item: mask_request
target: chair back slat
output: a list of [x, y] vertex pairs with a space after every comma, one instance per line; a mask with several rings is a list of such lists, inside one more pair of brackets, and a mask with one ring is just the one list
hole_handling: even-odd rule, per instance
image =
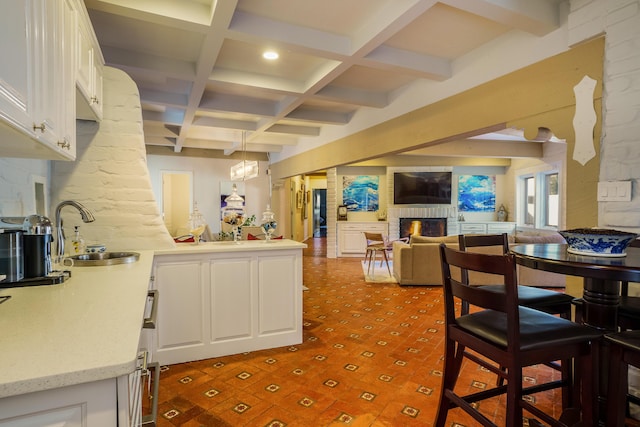
[[503, 254], [507, 254], [509, 251], [509, 245], [507, 232], [502, 234], [473, 235], [468, 235], [460, 234], [458, 238], [459, 242], [459, 247], [461, 251], [466, 251], [467, 248], [482, 247], [488, 247], [495, 246], [502, 247]]

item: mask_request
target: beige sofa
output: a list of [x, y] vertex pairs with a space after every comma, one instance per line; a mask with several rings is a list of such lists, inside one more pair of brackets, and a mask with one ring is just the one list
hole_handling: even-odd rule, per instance
[[[393, 274], [400, 285], [412, 285], [441, 286], [442, 282], [439, 251], [440, 242], [458, 250], [458, 235], [441, 237], [435, 237], [413, 236], [409, 244], [401, 242], [393, 242]], [[565, 287], [565, 275], [531, 269], [523, 266], [518, 266], [518, 279], [520, 284], [544, 287]], [[514, 236], [509, 236], [510, 244], [545, 243], [566, 243], [559, 233], [519, 233]], [[470, 276], [470, 282], [474, 284], [489, 284], [496, 283], [496, 277], [488, 274], [476, 273]], [[500, 248], [485, 248], [477, 250], [488, 253], [500, 253]]]

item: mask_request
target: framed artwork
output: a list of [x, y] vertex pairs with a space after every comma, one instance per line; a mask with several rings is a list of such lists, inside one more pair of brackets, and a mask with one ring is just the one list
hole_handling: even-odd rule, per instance
[[303, 203], [302, 201], [303, 197], [302, 193], [303, 194], [301, 190], [298, 190], [296, 193], [296, 208], [298, 209], [302, 209]]
[[493, 212], [496, 208], [495, 204], [496, 194], [496, 180], [495, 175], [459, 175], [458, 186], [458, 210], [462, 212]]
[[342, 203], [347, 206], [348, 211], [354, 211], [374, 212], [378, 210], [379, 206], [379, 177], [366, 175], [356, 176], [345, 176], [343, 178], [343, 196]]

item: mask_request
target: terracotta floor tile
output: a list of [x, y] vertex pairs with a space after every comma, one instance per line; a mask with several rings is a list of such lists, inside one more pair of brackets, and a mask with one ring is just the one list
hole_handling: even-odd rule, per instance
[[[443, 326], [442, 289], [438, 287], [400, 286], [393, 284], [365, 283], [359, 258], [326, 259], [323, 252], [324, 239], [311, 239], [303, 258], [304, 283], [310, 290], [303, 292], [303, 344], [173, 365], [161, 373], [158, 427], [177, 426], [264, 426], [313, 427], [336, 426], [363, 427], [432, 426], [436, 415], [441, 379], [444, 331]], [[464, 363], [458, 386], [462, 389], [475, 390], [495, 383], [495, 375], [471, 363]], [[536, 396], [536, 405], [556, 416], [560, 408], [560, 392], [547, 392]], [[504, 423], [504, 399], [496, 398], [481, 403], [481, 408], [499, 425]], [[446, 425], [474, 426], [478, 424], [460, 410], [452, 410]], [[536, 367], [525, 372], [534, 381], [542, 381], [559, 374], [546, 367]]]

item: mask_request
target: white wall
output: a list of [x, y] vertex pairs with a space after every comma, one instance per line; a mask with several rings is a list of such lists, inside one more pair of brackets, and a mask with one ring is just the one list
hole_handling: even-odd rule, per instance
[[49, 162], [44, 160], [0, 158], [0, 216], [24, 216], [36, 213], [34, 187], [33, 182], [35, 178], [49, 181]]
[[[161, 211], [160, 202], [162, 198], [162, 171], [184, 171], [193, 173], [193, 200], [209, 225], [212, 232], [217, 234], [220, 230], [220, 223], [221, 181], [229, 182], [229, 168], [239, 160], [152, 155], [148, 155], [147, 160], [153, 191], [158, 202], [158, 207]], [[268, 162], [259, 162], [260, 173], [258, 177], [241, 183], [245, 188], [245, 205], [247, 215], [255, 215], [258, 223], [269, 200], [269, 181], [266, 173]], [[192, 212], [192, 206], [188, 212]]]

